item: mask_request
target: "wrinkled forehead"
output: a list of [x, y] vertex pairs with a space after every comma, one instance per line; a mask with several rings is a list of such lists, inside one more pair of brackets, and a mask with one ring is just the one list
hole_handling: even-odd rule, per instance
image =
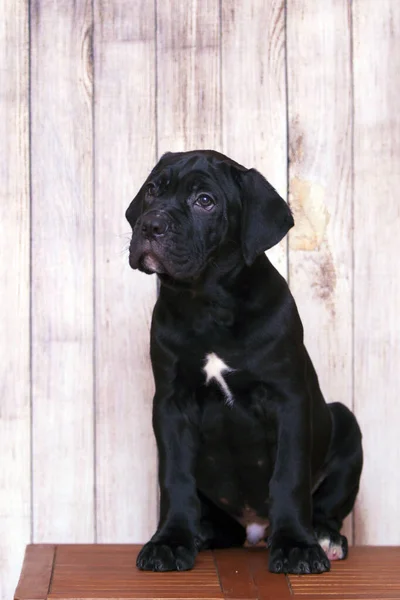
[[176, 189], [184, 190], [189, 193], [201, 189], [203, 190], [224, 189], [231, 180], [231, 165], [220, 159], [218, 153], [169, 153], [163, 157], [155, 167], [150, 175], [149, 180], [156, 180], [163, 184]]
[[170, 169], [178, 171], [184, 176], [185, 176], [194, 171], [206, 171], [212, 167], [214, 162], [212, 158], [202, 153], [166, 153], [160, 160], [154, 169]]

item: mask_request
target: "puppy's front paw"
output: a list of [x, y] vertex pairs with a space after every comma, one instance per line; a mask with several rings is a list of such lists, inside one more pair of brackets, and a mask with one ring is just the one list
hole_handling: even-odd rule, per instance
[[194, 545], [182, 545], [179, 543], [165, 541], [161, 542], [156, 542], [150, 541], [142, 548], [137, 558], [136, 565], [140, 570], [155, 571], [179, 571], [188, 570], [193, 568], [197, 552]]
[[269, 564], [269, 571], [276, 573], [308, 574], [315, 573], [321, 573], [330, 570], [330, 562], [325, 553], [319, 544], [308, 544], [285, 538], [280, 538], [272, 542], [270, 549]]

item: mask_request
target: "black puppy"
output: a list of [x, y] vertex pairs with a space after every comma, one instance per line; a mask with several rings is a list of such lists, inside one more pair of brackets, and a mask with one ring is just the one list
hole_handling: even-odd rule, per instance
[[132, 268], [158, 274], [162, 286], [153, 314], [151, 337], [151, 356], [156, 388], [153, 407], [153, 425], [158, 447], [161, 502], [158, 530], [137, 556], [139, 569], [159, 571], [192, 569], [198, 549], [244, 545], [246, 537], [251, 544], [267, 539], [271, 572], [319, 573], [330, 569], [330, 559], [346, 558], [348, 541], [339, 533], [344, 517], [351, 511], [357, 494], [362, 465], [361, 434], [354, 415], [341, 403], [326, 404], [319, 388], [317, 376], [303, 343], [303, 329], [294, 300], [285, 282], [263, 253], [281, 240], [294, 224], [289, 208], [263, 176], [212, 150], [164, 154], [125, 213], [133, 231], [129, 259]]

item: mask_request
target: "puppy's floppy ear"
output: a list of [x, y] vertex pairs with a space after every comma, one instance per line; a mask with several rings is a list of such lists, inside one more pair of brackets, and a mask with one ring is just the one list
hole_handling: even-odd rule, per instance
[[256, 257], [279, 242], [287, 233], [294, 223], [290, 209], [287, 204], [263, 176], [253, 168], [239, 174], [242, 198], [242, 219], [241, 240], [243, 257], [247, 265], [251, 265]]

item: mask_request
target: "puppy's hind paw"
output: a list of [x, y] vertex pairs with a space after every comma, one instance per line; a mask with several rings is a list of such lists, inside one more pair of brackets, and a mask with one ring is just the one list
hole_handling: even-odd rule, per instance
[[346, 558], [348, 553], [348, 545], [347, 538], [336, 531], [325, 527], [317, 527], [315, 531], [318, 541], [327, 556], [331, 560], [342, 560]]

